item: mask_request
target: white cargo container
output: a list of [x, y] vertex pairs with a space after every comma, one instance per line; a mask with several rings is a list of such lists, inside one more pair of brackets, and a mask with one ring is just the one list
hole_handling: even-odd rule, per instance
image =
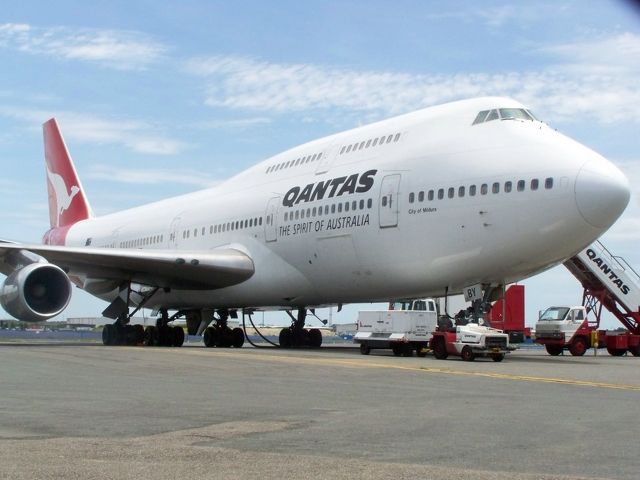
[[430, 339], [437, 326], [437, 311], [435, 301], [432, 299], [391, 302], [388, 310], [378, 311], [360, 311], [358, 315], [358, 330], [354, 338], [354, 343], [360, 344], [360, 352], [365, 355], [370, 353], [371, 349], [391, 349], [395, 355], [412, 356], [414, 350], [420, 356], [425, 356], [427, 351]]

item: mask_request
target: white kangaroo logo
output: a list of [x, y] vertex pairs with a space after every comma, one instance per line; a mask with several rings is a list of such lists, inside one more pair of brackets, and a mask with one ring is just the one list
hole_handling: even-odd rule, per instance
[[47, 175], [55, 193], [57, 210], [56, 222], [56, 226], [59, 226], [61, 213], [68, 209], [73, 199], [80, 191], [79, 187], [75, 185], [72, 186], [69, 194], [67, 186], [62, 176], [52, 172], [47, 167]]

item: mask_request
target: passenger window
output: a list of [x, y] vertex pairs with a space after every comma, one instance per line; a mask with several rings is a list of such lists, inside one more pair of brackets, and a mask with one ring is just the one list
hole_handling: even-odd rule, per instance
[[418, 201], [420, 202], [424, 202], [425, 195], [424, 191], [420, 191], [418, 195]]
[[349, 145], [347, 148], [346, 153], [349, 153], [351, 151], [352, 145]]
[[329, 205], [325, 205], [324, 210], [325, 215], [328, 215], [329, 213]]
[[371, 144], [372, 140], [370, 138], [366, 143], [365, 148], [369, 148]]
[[[338, 203], [338, 213], [341, 213], [342, 211], [342, 203]], [[383, 206], [387, 205], [386, 204], [386, 197], [387, 196], [383, 197]]]
[[333, 204], [331, 206], [331, 213], [334, 214], [336, 213], [336, 206], [337, 205]]
[[340, 151], [340, 154], [343, 154], [345, 152], [346, 148], [346, 146], [343, 146]]
[[285, 212], [284, 217], [284, 221], [287, 222], [288, 220], [288, 212]]
[[361, 201], [360, 199], [359, 206], [360, 210], [363, 210], [365, 206], [365, 203], [363, 199]]
[[481, 195], [486, 195], [488, 192], [488, 185], [486, 184], [482, 184], [481, 187]]
[[312, 162], [316, 160], [317, 156], [317, 154], [314, 154], [312, 157], [311, 162], [312, 160]]
[[478, 113], [475, 119], [472, 124], [473, 125], [478, 124], [484, 122], [484, 121], [490, 111], [486, 110]]
[[450, 187], [448, 190], [448, 198], [454, 198], [455, 190], [453, 187]]
[[[197, 237], [198, 230], [196, 229], [194, 229], [193, 233], [194, 237]], [[144, 242], [144, 239], [143, 240]]]
[[370, 209], [372, 208], [372, 199], [369, 198], [367, 201], [367, 208]]
[[348, 212], [349, 210], [349, 202], [345, 202], [344, 206], [345, 212]]
[[398, 141], [400, 137], [400, 133], [397, 133], [394, 138], [394, 142], [397, 142]]
[[507, 194], [508, 193], [512, 191], [512, 183], [511, 181], [506, 181], [508, 182], [505, 182], [504, 190]]
[[375, 147], [376, 146], [378, 142], [378, 138], [376, 138], [373, 140], [372, 147]]
[[537, 190], [539, 186], [539, 180], [537, 179], [532, 179], [531, 182], [531, 190]]
[[366, 141], [363, 141], [360, 143], [359, 150], [362, 150], [364, 148], [365, 142]]
[[262, 222], [262, 217], [260, 217], [259, 220], [259, 225], [262, 226], [263, 220]]
[[300, 212], [300, 218], [303, 219], [305, 218], [305, 211], [303, 208]]
[[382, 197], [382, 207], [386, 207], [387, 205], [387, 197], [386, 195]]
[[428, 195], [428, 199], [429, 201], [433, 201], [434, 199], [434, 190], [429, 190]]
[[318, 216], [322, 216], [323, 212], [323, 207], [321, 206], [319, 207], [318, 208], [318, 212], [317, 210]]
[[352, 211], [355, 211], [357, 208], [357, 201], [353, 200], [355, 201], [352, 201]]
[[464, 197], [465, 195], [465, 188], [464, 186], [460, 186], [458, 190], [458, 196], [460, 197]]
[[322, 156], [322, 152], [321, 152], [317, 154], [317, 156], [316, 160], [320, 160], [320, 159]]
[[409, 195], [409, 203], [414, 203], [415, 197], [415, 195], [412, 191]]
[[469, 188], [469, 195], [471, 196], [475, 196], [476, 194], [476, 185], [471, 185]]
[[553, 178], [550, 177], [545, 179], [545, 188], [547, 189], [549, 189], [553, 188]]
[[313, 217], [315, 217], [317, 213], [317, 208], [315, 207], [313, 207], [312, 214]]
[[500, 192], [500, 183], [496, 182], [492, 184], [492, 191], [495, 195], [496, 194]]
[[393, 137], [393, 135], [389, 135], [387, 138], [387, 139], [386, 143], [390, 143], [392, 141]]
[[525, 181], [523, 180], [519, 180], [517, 183], [517, 191], [521, 192], [525, 190]]
[[443, 190], [442, 188], [438, 190], [438, 199], [441, 200], [444, 198], [444, 188]]
[[383, 136], [379, 139], [379, 144], [381, 145], [385, 142], [385, 138], [387, 137]]

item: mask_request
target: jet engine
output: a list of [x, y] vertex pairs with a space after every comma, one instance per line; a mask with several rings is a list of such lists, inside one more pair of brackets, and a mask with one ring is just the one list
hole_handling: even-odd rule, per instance
[[0, 291], [0, 303], [7, 312], [21, 321], [36, 322], [41, 322], [60, 314], [67, 306], [70, 300], [72, 289], [70, 280], [64, 271], [57, 266], [47, 263], [32, 263], [17, 270], [7, 277]]

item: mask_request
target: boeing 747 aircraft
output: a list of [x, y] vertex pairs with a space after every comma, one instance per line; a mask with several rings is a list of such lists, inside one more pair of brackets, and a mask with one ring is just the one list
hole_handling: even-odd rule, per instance
[[[265, 309], [288, 311], [293, 323], [280, 333], [280, 345], [321, 345], [320, 331], [304, 329], [307, 312], [319, 306], [448, 295], [480, 283], [487, 296], [494, 288], [537, 274], [570, 258], [604, 233], [623, 212], [631, 196], [627, 179], [609, 160], [538, 121], [525, 106], [509, 98], [488, 97], [435, 106], [309, 142], [262, 161], [216, 187], [95, 218], [54, 118], [43, 125], [51, 227], [40, 244], [0, 243], [0, 271], [8, 276], [0, 293], [0, 302], [7, 312], [23, 321], [43, 321], [60, 314], [69, 303], [73, 284], [109, 303], [103, 314], [115, 321], [103, 329], [104, 344], [182, 345], [184, 330], [167, 325], [177, 317], [186, 317], [189, 332], [203, 334], [206, 346], [242, 346], [243, 331], [226, 326], [229, 316]], [[133, 313], [143, 307], [159, 312], [157, 327], [129, 326]]]

